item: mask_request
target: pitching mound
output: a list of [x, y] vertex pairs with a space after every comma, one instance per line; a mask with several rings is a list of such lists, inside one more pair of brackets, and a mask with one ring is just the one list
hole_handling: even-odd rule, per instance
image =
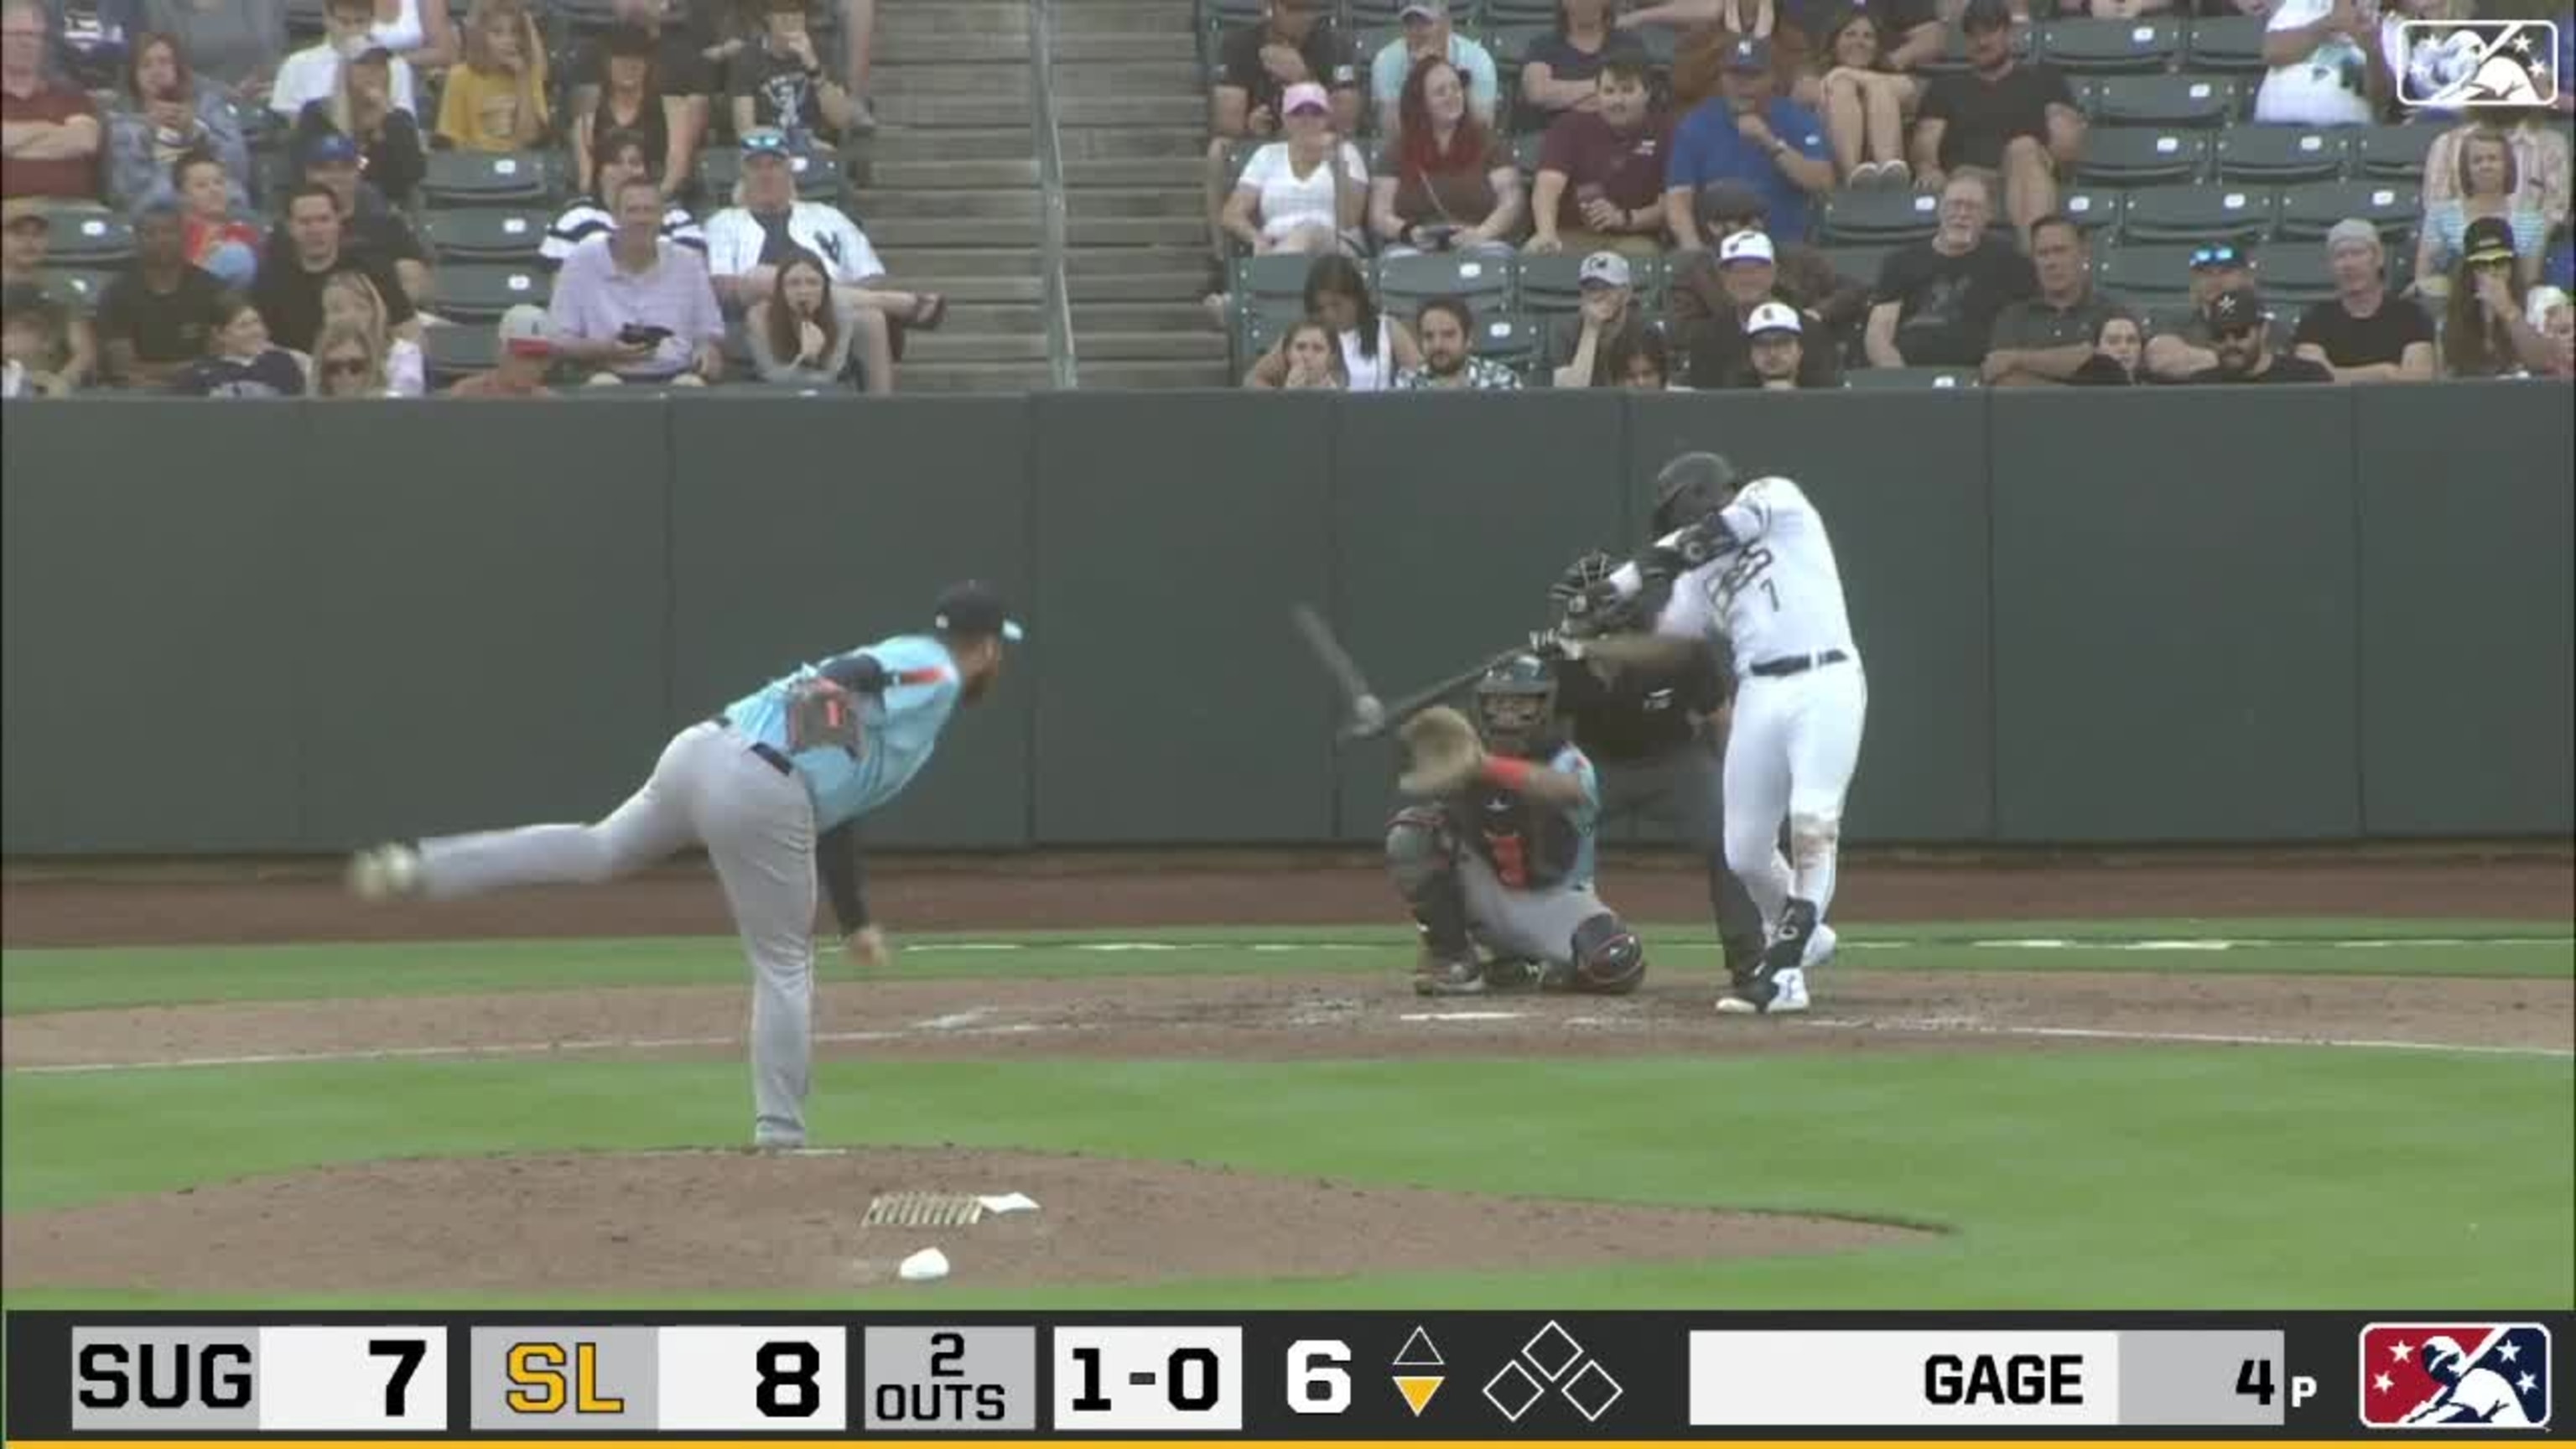
[[[6, 1218], [0, 1273], [14, 1287], [135, 1287], [170, 1293], [311, 1293], [504, 1292], [523, 1297], [594, 1292], [813, 1291], [891, 1283], [904, 1256], [937, 1245], [953, 1260], [953, 1282], [982, 1287], [1220, 1277], [1330, 1277], [1377, 1272], [1546, 1268], [1618, 1262], [1821, 1253], [1925, 1240], [1923, 1230], [1846, 1220], [1482, 1196], [1268, 1177], [1189, 1165], [969, 1150], [872, 1150], [775, 1156], [713, 1151], [398, 1161], [322, 1170]], [[870, 1202], [882, 1193], [1026, 1193], [1042, 1206], [960, 1227], [862, 1227]]]

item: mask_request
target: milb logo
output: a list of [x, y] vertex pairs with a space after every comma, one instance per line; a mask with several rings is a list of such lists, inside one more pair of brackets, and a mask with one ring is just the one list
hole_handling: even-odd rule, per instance
[[2398, 29], [2402, 65], [2396, 68], [2399, 99], [2404, 105], [2442, 110], [2550, 106], [2557, 102], [2560, 34], [2550, 21], [2461, 21], [2457, 22], [2403, 22]]
[[2371, 1429], [2545, 1428], [2551, 1417], [2551, 1345], [2548, 1326], [2537, 1323], [2469, 1324], [2377, 1323], [2366, 1326], [2360, 1340], [2360, 1418]]

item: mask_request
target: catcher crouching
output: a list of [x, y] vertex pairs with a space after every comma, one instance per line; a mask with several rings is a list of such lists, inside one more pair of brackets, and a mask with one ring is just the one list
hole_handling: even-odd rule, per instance
[[1391, 873], [1417, 924], [1423, 944], [1415, 985], [1423, 995], [1471, 995], [1493, 990], [1532, 989], [1622, 994], [1635, 990], [1646, 974], [1642, 943], [1594, 892], [1594, 836], [1601, 798], [1594, 767], [1582, 752], [1556, 735], [1555, 672], [1535, 655], [1519, 654], [1495, 666], [1476, 684], [1473, 703], [1481, 729], [1453, 707], [1433, 707], [1407, 721], [1400, 732], [1412, 761], [1397, 782], [1404, 793], [1427, 802], [1398, 810], [1385, 842]]

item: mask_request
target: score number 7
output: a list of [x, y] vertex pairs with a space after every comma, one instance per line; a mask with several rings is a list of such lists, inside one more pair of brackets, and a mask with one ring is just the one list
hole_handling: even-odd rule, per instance
[[369, 1357], [392, 1357], [396, 1362], [384, 1390], [385, 1416], [399, 1420], [406, 1415], [407, 1389], [427, 1354], [427, 1342], [417, 1339], [373, 1339], [368, 1342]]

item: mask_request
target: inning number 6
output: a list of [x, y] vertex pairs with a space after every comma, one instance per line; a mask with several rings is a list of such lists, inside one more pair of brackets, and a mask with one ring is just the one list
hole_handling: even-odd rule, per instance
[[1336, 1340], [1298, 1340], [1290, 1346], [1287, 1356], [1290, 1381], [1289, 1406], [1293, 1412], [1304, 1415], [1339, 1415], [1351, 1408], [1353, 1383], [1345, 1367], [1351, 1361], [1352, 1351], [1346, 1343]]

